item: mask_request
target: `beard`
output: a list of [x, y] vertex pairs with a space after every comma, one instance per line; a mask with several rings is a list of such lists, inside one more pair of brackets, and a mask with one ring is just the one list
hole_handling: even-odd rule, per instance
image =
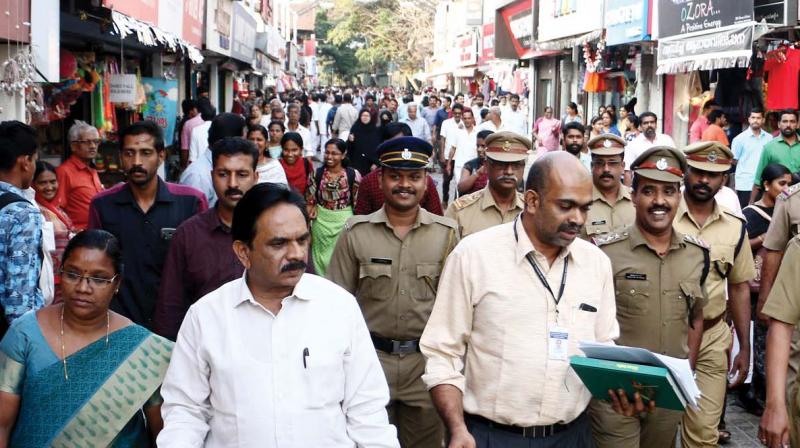
[[579, 155], [582, 149], [582, 145], [576, 144], [568, 144], [566, 145], [565, 146], [565, 150], [571, 154], [576, 156]]

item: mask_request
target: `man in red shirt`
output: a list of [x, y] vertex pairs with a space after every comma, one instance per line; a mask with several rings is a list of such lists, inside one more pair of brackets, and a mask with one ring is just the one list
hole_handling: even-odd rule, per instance
[[58, 192], [55, 200], [66, 212], [72, 221], [76, 230], [83, 230], [88, 227], [89, 215], [89, 208], [92, 198], [103, 189], [94, 165], [94, 161], [101, 141], [97, 129], [87, 123], [78, 120], [71, 127], [68, 132], [71, 154], [69, 158], [56, 169], [58, 184]]
[[727, 147], [730, 146], [728, 137], [725, 133], [723, 128], [727, 123], [725, 113], [721, 110], [713, 110], [708, 116], [709, 125], [702, 135], [701, 141], [716, 141]]
[[693, 143], [701, 141], [703, 132], [708, 128], [709, 124], [708, 115], [714, 110], [719, 109], [719, 106], [712, 99], [703, 104], [701, 113], [691, 125], [689, 136], [689, 143]]

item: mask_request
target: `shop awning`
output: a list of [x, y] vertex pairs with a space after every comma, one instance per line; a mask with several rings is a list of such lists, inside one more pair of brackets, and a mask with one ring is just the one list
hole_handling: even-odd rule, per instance
[[735, 25], [712, 31], [660, 39], [657, 49], [657, 75], [683, 73], [698, 70], [707, 70], [743, 67], [749, 66], [752, 53], [753, 41], [768, 31], [765, 25], [757, 25], [754, 21], [743, 25]]
[[455, 77], [465, 78], [469, 78], [474, 77], [476, 69], [476, 68], [477, 67], [474, 66], [470, 67], [464, 67], [456, 69], [452, 72]]
[[133, 34], [141, 44], [150, 47], [163, 46], [174, 52], [180, 51], [187, 55], [192, 62], [197, 64], [202, 63], [203, 57], [199, 49], [183, 39], [152, 25], [113, 10], [112, 9], [111, 13], [114, 32], [119, 35], [124, 39]]
[[537, 41], [534, 45], [535, 48], [540, 51], [548, 51], [561, 50], [583, 45], [583, 44], [600, 39], [603, 31], [601, 28], [584, 34], [546, 41]]

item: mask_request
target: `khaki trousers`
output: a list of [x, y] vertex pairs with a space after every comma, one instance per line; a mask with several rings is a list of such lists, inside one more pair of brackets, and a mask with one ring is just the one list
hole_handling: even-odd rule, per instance
[[421, 377], [424, 372], [425, 362], [423, 356], [419, 353], [400, 355], [392, 355], [377, 350], [390, 390], [390, 402], [387, 408], [390, 423], [396, 425], [401, 448], [441, 448], [444, 438], [444, 426], [434, 407], [428, 391]]
[[623, 416], [615, 412], [609, 402], [602, 400], [592, 399], [588, 409], [594, 441], [597, 448], [674, 448], [678, 426], [681, 421], [683, 412], [658, 408], [653, 412], [647, 414], [644, 418]]
[[699, 404], [699, 411], [688, 406], [683, 417], [683, 424], [681, 432], [682, 448], [708, 447], [716, 448], [718, 439], [718, 426], [723, 409], [725, 396], [727, 389], [727, 378], [728, 366], [727, 351], [730, 346], [732, 338], [729, 328], [722, 319], [718, 324], [704, 332], [696, 365], [696, 382], [702, 394]]

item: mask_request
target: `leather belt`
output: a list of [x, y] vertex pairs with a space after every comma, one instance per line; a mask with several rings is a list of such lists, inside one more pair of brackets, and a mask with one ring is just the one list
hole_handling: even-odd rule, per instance
[[707, 331], [712, 328], [722, 320], [725, 315], [724, 311], [723, 313], [716, 317], [711, 319], [707, 319], [703, 321], [703, 331]]
[[389, 354], [407, 354], [420, 352], [419, 343], [419, 339], [411, 340], [396, 340], [375, 336], [374, 334], [370, 334], [374, 347], [379, 350]]
[[479, 415], [464, 413], [465, 420], [483, 424], [492, 428], [519, 435], [525, 438], [546, 438], [565, 431], [575, 424], [583, 415], [583, 414], [571, 422], [564, 424], [557, 423], [550, 425], [523, 427], [498, 423]]

